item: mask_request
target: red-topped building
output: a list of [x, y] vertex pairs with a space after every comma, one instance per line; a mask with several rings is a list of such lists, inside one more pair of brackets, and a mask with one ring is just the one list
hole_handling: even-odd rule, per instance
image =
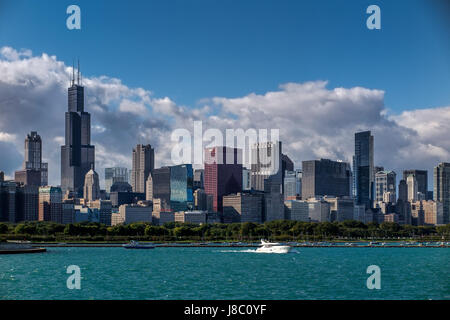
[[222, 202], [223, 196], [243, 191], [242, 190], [242, 150], [240, 149], [220, 146], [222, 147], [205, 148], [205, 155], [204, 159], [205, 163], [204, 174], [204, 180], [205, 194], [212, 195], [213, 201], [213, 210], [217, 212], [223, 212], [223, 204]]

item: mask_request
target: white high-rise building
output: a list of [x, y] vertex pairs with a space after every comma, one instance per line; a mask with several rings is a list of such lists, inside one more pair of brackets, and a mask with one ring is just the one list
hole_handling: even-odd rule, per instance
[[415, 176], [413, 175], [409, 175], [407, 178], [407, 182], [408, 200], [410, 202], [415, 202], [419, 199], [417, 199], [418, 189], [418, 184]]
[[99, 177], [97, 173], [91, 168], [91, 170], [89, 170], [85, 176], [84, 186], [83, 191], [83, 196], [86, 201], [94, 201], [100, 198], [100, 194]]

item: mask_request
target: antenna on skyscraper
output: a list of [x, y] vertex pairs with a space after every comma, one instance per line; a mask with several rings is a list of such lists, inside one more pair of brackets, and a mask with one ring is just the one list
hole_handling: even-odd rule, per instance
[[75, 75], [74, 72], [74, 60], [73, 58], [72, 73], [72, 79], [71, 83], [72, 81], [72, 87], [74, 84]]
[[78, 58], [78, 63], [77, 78], [77, 84], [80, 85], [80, 67], [79, 60]]

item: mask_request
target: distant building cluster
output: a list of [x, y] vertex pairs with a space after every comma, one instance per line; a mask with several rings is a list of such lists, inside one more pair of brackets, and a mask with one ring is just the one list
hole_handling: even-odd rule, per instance
[[161, 225], [168, 222], [208, 223], [261, 222], [283, 219], [310, 222], [357, 220], [366, 223], [394, 222], [419, 226], [448, 224], [450, 209], [450, 163], [439, 163], [433, 170], [434, 191], [428, 190], [428, 171], [413, 169], [404, 170], [398, 185], [396, 172], [374, 165], [374, 138], [370, 131], [355, 132], [353, 164], [327, 159], [315, 159], [302, 162], [301, 169], [295, 169], [293, 161], [282, 151], [282, 141], [262, 142], [250, 145], [251, 167], [242, 166], [242, 149], [219, 146], [204, 149], [204, 169], [194, 169], [192, 164], [185, 164], [155, 168], [155, 149], [150, 145], [137, 144], [132, 151], [132, 168], [118, 167], [104, 168], [105, 190], [100, 189], [99, 176], [95, 169], [95, 147], [90, 143], [91, 133], [90, 114], [84, 110], [84, 88], [81, 84], [79, 71], [76, 82], [74, 74], [68, 91], [68, 110], [65, 114], [65, 143], [61, 148], [61, 186], [48, 186], [48, 164], [42, 162], [42, 139], [34, 130], [25, 137], [25, 154], [22, 169], [15, 172], [14, 180], [5, 180], [4, 173], [0, 171], [0, 221], [12, 222], [29, 221], [51, 221], [63, 224], [88, 221], [112, 225], [145, 222]]

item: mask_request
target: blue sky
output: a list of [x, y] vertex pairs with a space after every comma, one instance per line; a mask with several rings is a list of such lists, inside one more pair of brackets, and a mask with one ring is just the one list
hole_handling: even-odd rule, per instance
[[[217, 96], [238, 97], [252, 92], [261, 93], [276, 89], [281, 83], [320, 80], [329, 80], [329, 88], [360, 86], [385, 90], [385, 103], [390, 112], [397, 113], [403, 110], [449, 105], [450, 99], [450, 36], [449, 7], [444, 0], [349, 1], [221, 0], [95, 1], [0, 1], [0, 46], [31, 49], [34, 55], [46, 52], [71, 65], [73, 59], [80, 58], [84, 74], [88, 76], [106, 75], [119, 78], [128, 86], [148, 89], [158, 96], [169, 96], [178, 104], [194, 107], [200, 99]], [[81, 7], [82, 27], [80, 31], [66, 29], [66, 9], [71, 3]], [[381, 30], [367, 30], [365, 9], [371, 4], [378, 4], [381, 9]]]

